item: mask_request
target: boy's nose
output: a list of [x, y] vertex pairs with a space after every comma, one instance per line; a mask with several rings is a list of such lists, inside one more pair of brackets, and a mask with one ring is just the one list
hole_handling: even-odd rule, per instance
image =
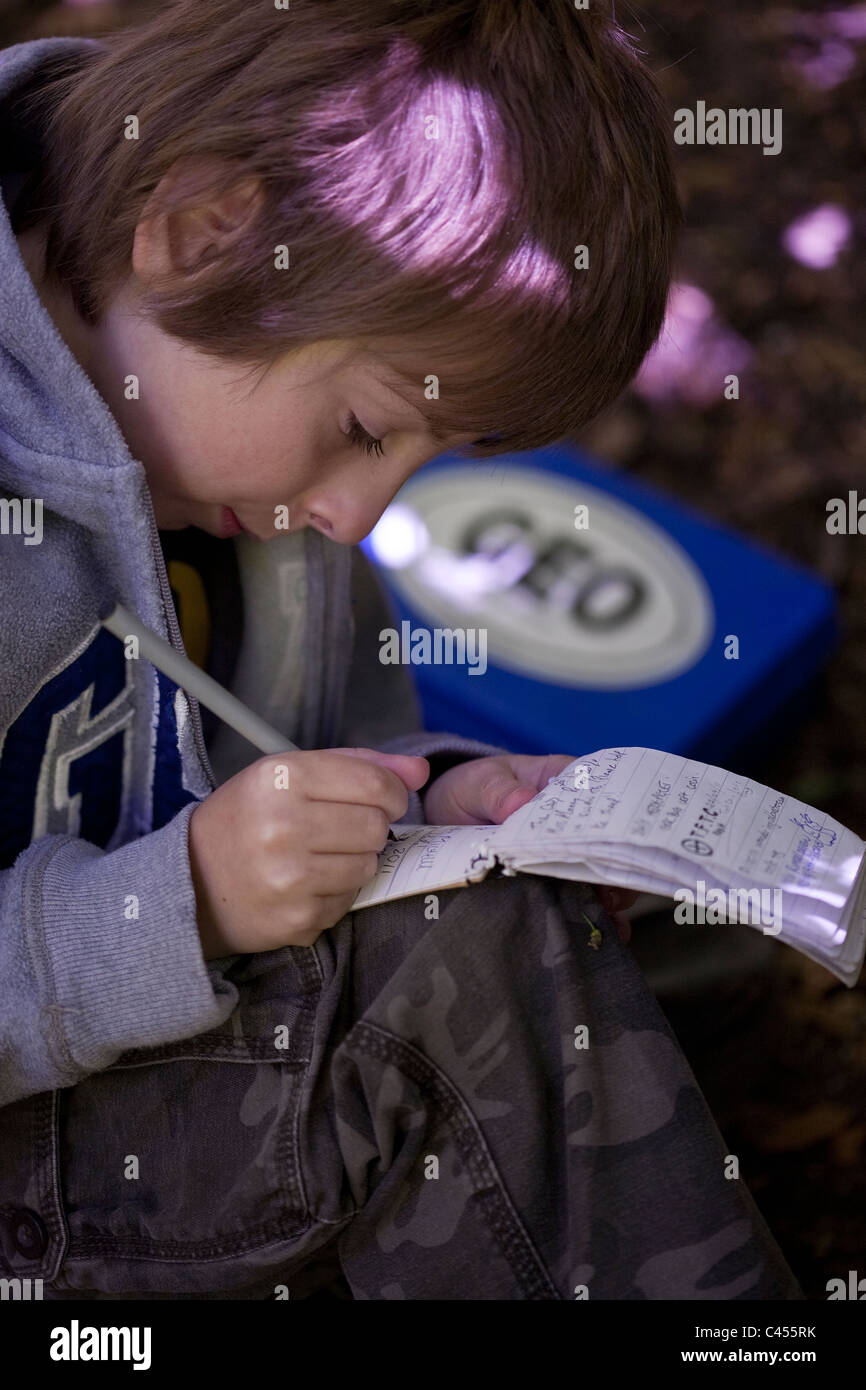
[[307, 523], [338, 543], [349, 545], [359, 543], [373, 528], [400, 487], [395, 487], [381, 493], [373, 492], [368, 497], [347, 499], [339, 496], [331, 498], [319, 498], [306, 509]]
[[337, 525], [323, 524], [321, 520], [311, 518], [310, 524], [337, 543], [347, 545], [354, 545], [359, 543], [372, 529], [379, 517], [378, 515], [363, 521], [352, 518], [345, 518]]

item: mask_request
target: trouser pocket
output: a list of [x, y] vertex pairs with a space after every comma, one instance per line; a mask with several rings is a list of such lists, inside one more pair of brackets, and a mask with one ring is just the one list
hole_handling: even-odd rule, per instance
[[59, 1151], [62, 1197], [70, 1239], [58, 1287], [121, 1291], [230, 1290], [277, 1271], [304, 1243], [311, 1226], [301, 1170], [297, 1138], [300, 1104], [310, 1057], [321, 978], [314, 952], [304, 948], [286, 948], [241, 959], [230, 974], [239, 991], [239, 1006], [218, 1030], [160, 1048], [128, 1051], [111, 1067], [60, 1094]]

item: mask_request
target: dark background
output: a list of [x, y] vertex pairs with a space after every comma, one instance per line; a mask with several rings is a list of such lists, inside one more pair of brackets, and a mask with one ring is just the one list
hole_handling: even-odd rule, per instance
[[[827, 502], [863, 485], [866, 448], [866, 357], [863, 340], [866, 5], [779, 4], [760, 0], [653, 0], [645, 5], [616, 4], [618, 22], [639, 40], [673, 110], [704, 100], [708, 106], [783, 108], [783, 146], [778, 156], [764, 156], [760, 147], [677, 146], [677, 162], [686, 215], [676, 280], [684, 287], [679, 349], [667, 344], [648, 374], [578, 440], [590, 451], [816, 570], [835, 586], [840, 600], [843, 638], [808, 709], [780, 741], [769, 732], [762, 756], [752, 754], [735, 769], [811, 802], [866, 838], [866, 641], [866, 538], [827, 533]], [[827, 1280], [866, 1268], [866, 980], [850, 991], [822, 968], [775, 943], [759, 961], [742, 958], [743, 968], [698, 981], [685, 977], [659, 995], [749, 1187], [809, 1298], [825, 1299]], [[112, 25], [161, 7], [151, 0], [76, 5], [0, 0], [0, 46], [43, 35], [104, 32]], [[848, 240], [840, 249], [827, 232], [813, 240], [820, 266], [806, 263], [782, 244], [787, 228], [822, 207]], [[638, 958], [673, 946], [657, 920], [636, 922], [634, 944]], [[720, 383], [731, 370], [740, 376], [740, 400], [725, 402]], [[730, 940], [745, 946], [747, 928], [731, 928]]]

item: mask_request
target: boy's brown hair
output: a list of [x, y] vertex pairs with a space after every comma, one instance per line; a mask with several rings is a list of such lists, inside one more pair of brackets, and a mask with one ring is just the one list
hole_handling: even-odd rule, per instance
[[[474, 458], [551, 443], [587, 422], [626, 385], [657, 335], [665, 307], [679, 207], [669, 150], [669, 121], [654, 81], [601, 0], [582, 11], [569, 0], [296, 0], [284, 10], [262, 0], [177, 0], [143, 23], [105, 37], [105, 50], [66, 56], [28, 101], [43, 130], [44, 164], [33, 181], [17, 229], [48, 219], [46, 273], [67, 287], [82, 318], [94, 324], [129, 274], [134, 227], [164, 174], [179, 171], [158, 210], [194, 205], [253, 175], [261, 179], [264, 197], [257, 220], [241, 241], [189, 284], [180, 277], [150, 290], [143, 305], [163, 330], [219, 358], [265, 369], [293, 349], [324, 339], [350, 339], [379, 353], [399, 375], [394, 380], [443, 434], [472, 432], [488, 440], [465, 451]], [[425, 400], [424, 382], [438, 376], [440, 399]], [[138, 117], [138, 139], [124, 138], [126, 117]], [[275, 268], [279, 246], [288, 248], [289, 269]]]

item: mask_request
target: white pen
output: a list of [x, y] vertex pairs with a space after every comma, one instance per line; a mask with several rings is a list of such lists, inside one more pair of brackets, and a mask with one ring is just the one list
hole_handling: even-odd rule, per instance
[[[116, 603], [110, 609], [100, 613], [100, 623], [122, 641], [131, 636], [137, 637], [140, 654], [263, 753], [275, 753], [301, 750], [285, 736], [275, 729], [218, 682], [150, 629], [146, 628], [132, 612], [120, 603]], [[396, 839], [393, 830], [388, 828], [388, 840]]]
[[100, 622], [122, 641], [131, 636], [137, 638], [139, 653], [263, 753], [275, 753], [287, 751], [300, 751], [296, 745], [270, 725], [212, 677], [198, 667], [188, 658], [151, 630], [145, 627], [133, 613], [119, 602], [109, 610], [100, 613]]

